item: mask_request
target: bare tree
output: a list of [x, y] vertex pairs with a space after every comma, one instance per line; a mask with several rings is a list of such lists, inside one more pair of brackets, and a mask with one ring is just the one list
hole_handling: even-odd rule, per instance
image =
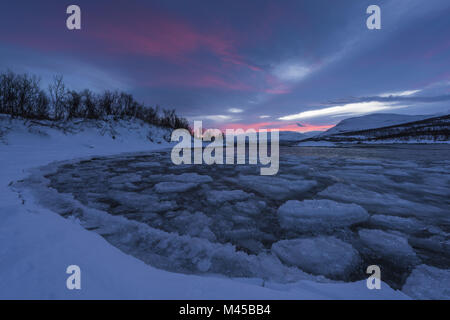
[[59, 120], [65, 118], [65, 103], [67, 92], [63, 80], [63, 76], [59, 75], [53, 77], [53, 82], [49, 86], [50, 101], [53, 108], [54, 119]]

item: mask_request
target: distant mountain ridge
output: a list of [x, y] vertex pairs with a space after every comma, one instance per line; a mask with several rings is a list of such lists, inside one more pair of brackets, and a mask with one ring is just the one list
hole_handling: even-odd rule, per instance
[[385, 113], [376, 113], [363, 116], [357, 117], [348, 118], [343, 120], [333, 127], [318, 136], [327, 136], [332, 135], [339, 134], [347, 132], [372, 129], [390, 126], [397, 125], [410, 122], [418, 121], [432, 117], [432, 115], [405, 115]]
[[346, 119], [342, 121], [336, 126], [325, 132], [315, 137], [305, 140], [311, 142], [346, 143], [419, 143], [450, 142], [450, 115], [412, 116], [408, 116], [393, 114], [373, 114], [365, 116]]

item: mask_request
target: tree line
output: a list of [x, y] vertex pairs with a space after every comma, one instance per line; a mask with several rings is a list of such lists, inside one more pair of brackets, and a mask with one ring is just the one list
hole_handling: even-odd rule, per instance
[[78, 118], [85, 119], [102, 120], [113, 117], [114, 120], [136, 118], [153, 125], [174, 129], [183, 128], [190, 130], [188, 122], [185, 118], [179, 117], [173, 109], [162, 109], [145, 105], [136, 101], [132, 95], [124, 92], [106, 90], [102, 93], [95, 93], [88, 89], [79, 91], [67, 89], [62, 76], [55, 76], [46, 91], [40, 87], [40, 80], [36, 75], [19, 74], [9, 71], [0, 74], [0, 113], [7, 114], [14, 118], [22, 118], [40, 120], [49, 120], [58, 121]]

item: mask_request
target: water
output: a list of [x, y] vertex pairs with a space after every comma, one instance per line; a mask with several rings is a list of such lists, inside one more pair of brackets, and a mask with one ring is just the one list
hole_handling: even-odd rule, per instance
[[[104, 226], [89, 224], [89, 228], [102, 234], [108, 241], [148, 263], [169, 270], [188, 273], [219, 273], [235, 277], [239, 276], [269, 278], [279, 281], [293, 281], [302, 277], [301, 267], [282, 263], [272, 254], [271, 246], [280, 240], [332, 236], [353, 246], [361, 259], [352, 266], [350, 271], [328, 277], [336, 280], [351, 281], [366, 278], [365, 269], [370, 264], [381, 264], [385, 281], [395, 288], [400, 288], [415, 265], [423, 263], [442, 268], [450, 268], [450, 205], [449, 201], [450, 171], [450, 147], [446, 145], [395, 145], [391, 146], [356, 146], [340, 148], [305, 147], [280, 147], [280, 171], [276, 177], [261, 177], [257, 165], [173, 165], [167, 152], [98, 158], [62, 166], [53, 174], [47, 176], [51, 187], [62, 193], [68, 193], [85, 206], [98, 209], [148, 226], [148, 234], [134, 234], [131, 241], [127, 226], [103, 232]], [[310, 199], [329, 199], [342, 203], [355, 203], [367, 210], [371, 219], [329, 231], [311, 229], [300, 232], [280, 227], [277, 209], [288, 200], [306, 200]], [[399, 254], [377, 252], [372, 245], [361, 240], [359, 233], [361, 229], [382, 230], [406, 240], [406, 245], [411, 247], [416, 257], [410, 261]], [[386, 217], [399, 217], [407, 220], [385, 221]], [[220, 192], [240, 189], [232, 195]], [[323, 275], [319, 271], [312, 274]]]

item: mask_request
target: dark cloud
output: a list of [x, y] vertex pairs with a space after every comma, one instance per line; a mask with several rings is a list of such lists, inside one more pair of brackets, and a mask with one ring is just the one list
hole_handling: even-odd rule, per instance
[[[186, 116], [198, 118], [224, 114], [230, 108], [243, 109], [239, 116], [244, 124], [259, 123], [261, 114], [273, 118], [336, 104], [372, 101], [408, 104], [410, 112], [429, 112], [424, 105], [428, 104], [448, 110], [449, 90], [446, 86], [425, 96], [426, 89], [436, 83], [450, 80], [450, 2], [446, 0], [378, 1], [382, 11], [382, 30], [368, 30], [365, 23], [367, 6], [373, 3], [369, 0], [315, 1], [286, 0], [282, 1], [258, 1], [160, 0], [76, 1], [82, 11], [82, 31], [68, 31], [65, 27], [66, 3], [56, 0], [3, 2], [0, 7], [0, 68], [41, 74], [44, 83], [53, 73], [63, 74], [69, 85], [78, 88], [86, 86], [99, 90], [106, 88], [129, 90], [145, 103], [173, 107]], [[384, 92], [395, 92], [415, 89], [424, 91], [419, 94], [408, 96], [379, 96]], [[334, 117], [320, 119], [320, 125], [331, 125], [338, 120]]]

